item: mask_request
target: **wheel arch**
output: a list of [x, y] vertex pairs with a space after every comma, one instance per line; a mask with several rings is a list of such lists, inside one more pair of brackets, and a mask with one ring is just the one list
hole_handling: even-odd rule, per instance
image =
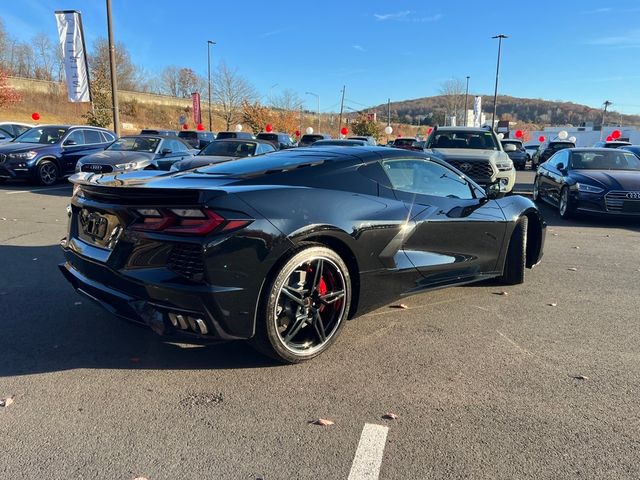
[[520, 217], [528, 217], [527, 234], [526, 267], [531, 268], [540, 262], [542, 255], [542, 251], [544, 244], [544, 237], [546, 225], [544, 221], [537, 210], [531, 209], [524, 212]]

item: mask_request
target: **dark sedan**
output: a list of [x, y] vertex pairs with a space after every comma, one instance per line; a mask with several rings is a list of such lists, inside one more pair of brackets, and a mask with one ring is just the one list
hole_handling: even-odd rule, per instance
[[208, 145], [197, 155], [189, 159], [177, 162], [171, 167], [171, 172], [186, 170], [213, 164], [262, 155], [277, 151], [270, 141], [235, 139], [230, 138], [222, 140], [215, 140]]
[[32, 180], [44, 185], [52, 185], [60, 178], [74, 173], [77, 162], [84, 156], [102, 151], [116, 139], [115, 133], [105, 129], [85, 126], [51, 125], [45, 125], [29, 129], [12, 142], [0, 145], [0, 181], [11, 179], [23, 179]]
[[319, 140], [310, 145], [311, 148], [323, 147], [332, 146], [351, 147], [356, 146], [367, 146], [367, 142], [363, 140], [341, 139], [330, 139], [326, 140]]
[[522, 142], [516, 139], [505, 139], [501, 141], [503, 149], [507, 154], [512, 161], [516, 170], [523, 170], [526, 168], [526, 164], [529, 157]]
[[65, 258], [59, 269], [74, 287], [115, 314], [146, 325], [170, 339], [195, 342], [249, 339], [257, 349], [283, 362], [298, 362], [318, 356], [332, 344], [347, 319], [412, 293], [493, 278], [510, 285], [524, 282], [525, 269], [541, 261], [546, 226], [535, 204], [521, 195], [497, 199], [493, 186], [486, 192], [447, 164], [422, 153], [375, 147], [286, 149], [263, 157], [227, 162], [173, 175], [155, 172], [75, 176], [68, 235], [62, 242]]
[[104, 151], [83, 157], [76, 165], [76, 172], [106, 173], [136, 170], [169, 170], [175, 162], [191, 159], [197, 151], [180, 139], [163, 136], [143, 135], [121, 137]]
[[534, 181], [533, 198], [537, 201], [543, 200], [558, 207], [562, 217], [567, 218], [577, 212], [623, 216], [640, 216], [640, 159], [630, 152], [618, 149], [592, 148], [574, 148], [563, 150], [555, 154], [546, 162], [540, 166]]
[[548, 160], [553, 155], [557, 152], [564, 149], [573, 148], [576, 146], [575, 143], [567, 141], [558, 140], [556, 141], [545, 142], [540, 145], [538, 149], [531, 158], [531, 167], [533, 171], [540, 165]]

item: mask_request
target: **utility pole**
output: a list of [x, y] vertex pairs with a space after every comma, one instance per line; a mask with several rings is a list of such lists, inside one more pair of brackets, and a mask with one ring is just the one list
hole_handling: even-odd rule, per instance
[[467, 121], [467, 108], [468, 102], [469, 82], [470, 76], [466, 76], [466, 89], [465, 98], [464, 117], [464, 126], [466, 127], [468, 126]]
[[108, 36], [109, 57], [110, 63], [110, 74], [111, 80], [112, 100], [114, 131], [116, 136], [120, 137], [120, 127], [118, 102], [117, 81], [115, 50], [113, 38], [111, 6], [111, 0], [106, 0]]
[[499, 78], [499, 74], [501, 55], [501, 46], [502, 40], [508, 38], [508, 36], [503, 34], [499, 34], [491, 38], [500, 40], [499, 41], [496, 74], [495, 82], [494, 99], [493, 105], [492, 126], [492, 130], [495, 130], [495, 121], [497, 106], [497, 99]]
[[390, 98], [388, 98], [388, 126], [390, 126], [390, 116], [391, 118], [390, 111]]
[[601, 126], [600, 140], [602, 140], [603, 136], [605, 117], [607, 110], [608, 106], [612, 105], [612, 102], [605, 100], [604, 105], [603, 111], [602, 115]]
[[211, 62], [210, 49], [211, 45], [215, 45], [217, 43], [207, 39], [208, 63], [208, 115], [209, 131], [212, 131], [212, 123], [211, 102]]
[[338, 137], [339, 139], [341, 129], [343, 112], [344, 106], [344, 102], [345, 90], [346, 86], [343, 85], [341, 103], [339, 120], [338, 131]]

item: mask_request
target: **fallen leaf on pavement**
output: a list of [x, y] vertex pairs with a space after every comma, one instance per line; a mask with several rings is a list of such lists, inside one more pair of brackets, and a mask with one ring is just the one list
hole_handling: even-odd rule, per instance
[[570, 267], [572, 268], [569, 268], [566, 270], [571, 271], [577, 271], [578, 269], [574, 267]]
[[573, 379], [582, 380], [588, 380], [588, 377], [583, 375], [573, 375], [572, 377]]
[[395, 304], [397, 305], [392, 305], [391, 308], [408, 309], [408, 306], [404, 304]]
[[398, 417], [396, 414], [389, 412], [387, 413], [385, 413], [382, 417], [383, 419], [394, 420], [398, 419]]
[[551, 234], [554, 236], [558, 236], [558, 234], [556, 233]]
[[6, 221], [8, 219], [4, 217], [1, 218], [2, 221]]
[[8, 397], [4, 399], [0, 399], [0, 407], [7, 407], [14, 403], [13, 397]]
[[334, 425], [334, 422], [330, 420], [321, 418], [316, 420], [309, 422], [315, 425], [324, 426], [329, 426]]
[[556, 307], [557, 305], [557, 303], [548, 303], [550, 304], [546, 304], [551, 307]]
[[571, 248], [576, 249], [580, 249], [580, 247], [578, 246], [574, 246]]
[[134, 480], [148, 480], [148, 478], [146, 477], [135, 477]]
[[510, 294], [506, 291], [501, 291], [499, 292], [494, 292], [493, 291], [494, 295], [507, 296]]

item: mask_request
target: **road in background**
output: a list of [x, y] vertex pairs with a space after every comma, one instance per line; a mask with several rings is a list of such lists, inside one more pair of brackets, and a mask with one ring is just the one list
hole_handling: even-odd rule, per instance
[[[75, 293], [56, 268], [62, 257], [58, 243], [65, 233], [69, 187], [45, 190], [21, 185], [0, 186], [0, 326], [0, 398], [15, 396], [13, 405], [0, 409], [0, 473], [5, 478], [79, 478], [132, 479], [139, 475], [152, 479], [347, 479], [366, 423], [388, 427], [381, 465], [380, 479], [467, 478], [640, 478], [640, 365], [638, 354], [640, 339], [640, 229], [636, 223], [595, 220], [562, 221], [553, 209], [543, 206], [549, 225], [544, 263], [528, 273], [525, 285], [507, 288], [491, 283], [435, 291], [401, 299], [408, 309], [384, 308], [349, 322], [334, 347], [312, 362], [293, 366], [278, 366], [239, 342], [205, 348], [166, 344], [150, 331], [120, 321]], [[308, 423], [321, 417], [336, 424], [324, 428]], [[399, 415], [396, 421], [381, 418], [387, 411]]]

